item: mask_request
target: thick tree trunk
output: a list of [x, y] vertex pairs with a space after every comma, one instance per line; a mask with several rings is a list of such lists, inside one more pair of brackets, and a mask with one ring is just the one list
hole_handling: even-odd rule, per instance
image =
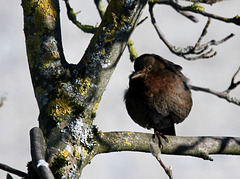
[[124, 1], [124, 0], [111, 1], [106, 11], [101, 24], [95, 33], [83, 57], [77, 65], [68, 64], [64, 57], [61, 36], [59, 9], [59, 0], [53, 0], [40, 1], [32, 0], [22, 0], [22, 5], [24, 12], [24, 29], [26, 40], [27, 55], [34, 89], [40, 112], [39, 119], [40, 128], [42, 129], [46, 142], [46, 160], [49, 164], [55, 177], [66, 176], [71, 176], [75, 177], [80, 176], [82, 170], [90, 161], [93, 156], [93, 148], [97, 143], [96, 139], [97, 129], [92, 123], [95, 116], [96, 110], [104, 90], [126, 46], [128, 40], [135, 27], [147, 0]]

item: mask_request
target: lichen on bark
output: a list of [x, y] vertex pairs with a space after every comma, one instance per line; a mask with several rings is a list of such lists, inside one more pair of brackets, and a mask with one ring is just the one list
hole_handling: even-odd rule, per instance
[[[64, 57], [61, 36], [59, 9], [59, 4], [58, 0], [48, 0], [44, 1], [28, 0], [30, 1], [22, 0], [22, 5], [24, 12], [24, 29], [26, 40], [26, 45], [29, 65], [34, 89], [40, 112], [39, 117], [39, 123], [44, 135], [47, 144], [46, 154], [45, 158], [54, 172], [56, 176], [79, 177], [82, 170], [96, 154], [94, 148], [98, 143], [96, 137], [98, 132], [96, 127], [93, 123], [98, 105], [105, 88], [126, 46], [128, 40], [132, 32], [135, 27], [142, 10], [146, 4], [148, 0], [123, 0], [111, 1], [108, 7], [101, 23], [94, 35], [83, 57], [78, 64], [68, 64]], [[126, 140], [127, 145], [131, 144]]]

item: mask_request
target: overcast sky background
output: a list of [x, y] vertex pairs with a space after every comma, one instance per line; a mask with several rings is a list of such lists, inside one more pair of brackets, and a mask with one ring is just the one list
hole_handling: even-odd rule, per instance
[[[2, 1], [0, 9], [0, 96], [6, 96], [7, 100], [0, 109], [0, 163], [4, 163], [21, 170], [26, 171], [26, 163], [30, 161], [29, 130], [37, 125], [38, 110], [32, 87], [27, 61], [23, 28], [23, 13], [19, 1]], [[204, 43], [213, 39], [219, 40], [232, 33], [236, 34], [233, 38], [221, 45], [213, 48], [219, 53], [214, 58], [189, 62], [170, 53], [166, 46], [160, 41], [149, 19], [137, 28], [131, 38], [135, 43], [135, 48], [139, 54], [148, 53], [156, 53], [182, 66], [183, 72], [190, 80], [191, 84], [222, 91], [227, 88], [233, 75], [240, 65], [240, 27], [235, 25], [212, 20], [208, 33], [204, 39]], [[239, 117], [240, 107], [208, 94], [193, 91], [193, 108], [188, 118], [176, 127], [177, 135], [186, 136], [240, 136], [240, 124]], [[145, 179], [149, 178], [154, 179], [167, 178], [162, 168], [151, 154], [132, 152], [121, 152], [117, 153], [97, 155], [83, 171], [81, 179], [92, 179], [96, 178], [107, 179]], [[142, 128], [133, 122], [127, 114], [123, 100], [124, 91], [128, 86], [128, 76], [133, 69], [133, 65], [130, 61], [128, 52], [126, 49], [111, 79], [100, 104], [94, 123], [103, 131], [129, 131], [152, 132]], [[162, 158], [167, 166], [172, 165], [174, 178], [183, 179], [213, 179], [240, 178], [240, 156], [213, 156], [214, 162], [205, 161], [201, 159], [190, 157], [163, 155]], [[170, 7], [156, 5], [154, 12], [159, 25], [168, 40], [174, 45], [184, 47], [195, 44], [208, 18], [196, 15], [201, 22], [195, 24], [177, 13]], [[77, 29], [67, 18], [64, 2], [60, 0], [64, 52], [67, 60], [72, 63], [77, 63], [81, 58], [92, 36], [84, 33]], [[76, 11], [81, 11], [78, 17], [83, 24], [99, 25], [100, 19], [93, 2], [88, 0], [71, 0], [70, 2]], [[206, 11], [229, 17], [240, 15], [240, 0], [229, 0], [211, 6], [205, 5]], [[232, 92], [232, 96], [240, 98], [240, 87]], [[149, 15], [147, 6], [141, 18]], [[0, 171], [0, 178], [5, 178], [6, 172]]]

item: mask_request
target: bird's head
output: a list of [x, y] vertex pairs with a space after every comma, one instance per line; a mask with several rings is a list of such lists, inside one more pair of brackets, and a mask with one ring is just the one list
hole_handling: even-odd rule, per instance
[[156, 74], [166, 69], [168, 69], [174, 72], [180, 71], [182, 69], [181, 66], [175, 64], [167, 60], [166, 60], [159, 56], [154, 54], [145, 54], [135, 59], [134, 68], [135, 71], [130, 75], [130, 79], [141, 78], [143, 78], [151, 74]]

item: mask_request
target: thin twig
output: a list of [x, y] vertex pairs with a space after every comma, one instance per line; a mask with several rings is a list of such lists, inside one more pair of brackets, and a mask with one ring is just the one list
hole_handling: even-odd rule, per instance
[[[210, 17], [208, 20], [195, 46], [189, 46], [185, 48], [182, 48], [176, 47], [170, 44], [169, 42], [162, 33], [159, 28], [154, 16], [153, 9], [154, 5], [155, 4], [150, 2], [149, 5], [149, 11], [151, 18], [152, 23], [159, 37], [164, 43], [172, 53], [176, 54], [176, 55], [184, 58], [188, 60], [196, 60], [201, 58], [203, 59], [210, 58], [216, 55], [217, 54], [212, 48], [208, 50], [209, 47], [214, 45], [218, 45], [226, 41], [232, 37], [234, 36], [234, 34], [230, 34], [230, 35], [218, 41], [214, 40], [212, 40], [204, 44], [200, 44], [203, 38], [207, 33], [207, 30], [210, 24], [211, 20]], [[192, 57], [188, 55], [196, 55]]]
[[162, 161], [160, 155], [161, 157], [161, 150], [159, 146], [159, 145], [152, 141], [150, 143], [150, 151], [154, 157], [156, 157], [157, 160], [161, 166], [164, 170], [167, 175], [168, 175], [169, 179], [173, 179], [172, 172], [172, 166], [169, 167], [169, 168], [165, 166], [165, 165]]
[[134, 46], [134, 42], [131, 40], [129, 40], [127, 44], [130, 56], [131, 63], [132, 61], [133, 63], [138, 56], [138, 53], [136, 51]]
[[236, 82], [234, 82], [236, 77], [240, 72], [240, 66], [237, 71], [235, 73], [232, 78], [231, 83], [229, 87], [226, 91], [228, 94], [231, 90], [235, 89], [239, 84], [240, 86], [240, 81]]
[[[88, 25], [83, 25], [77, 20], [76, 15], [71, 7], [69, 3], [69, 0], [63, 0], [65, 1], [66, 9], [67, 7], [67, 12], [69, 20], [71, 20], [73, 24], [74, 24], [80, 29], [84, 32], [87, 33], [92, 33], [93, 35], [97, 29], [98, 28]], [[129, 39], [128, 43], [128, 47], [130, 55], [130, 58], [132, 62], [138, 55], [133, 45], [133, 41]], [[105, 12], [103, 5], [101, 0], [94, 0], [95, 3], [98, 11], [100, 15], [101, 19], [102, 19]], [[137, 25], [138, 26], [144, 22], [148, 17], [145, 17], [144, 19], [140, 21]], [[109, 0], [108, 3], [110, 2]]]
[[13, 179], [13, 178], [8, 172], [7, 175], [6, 179]]
[[[215, 14], [213, 14], [206, 12], [205, 11], [203, 6], [199, 5], [198, 0], [198, 2], [194, 1], [195, 3], [189, 6], [183, 6], [176, 3], [172, 0], [152, 0], [151, 3], [165, 4], [168, 5], [172, 6], [175, 10], [180, 11], [189, 11], [195, 13], [200, 14], [207, 17], [215, 19], [228, 23], [234, 23], [236, 25], [240, 25], [240, 16], [237, 15], [231, 18], [223, 17], [219, 16]], [[203, 2], [211, 4], [210, 1], [201, 1]], [[212, 2], [214, 3], [217, 2], [216, 0]]]
[[198, 3], [203, 3], [213, 5], [211, 4], [217, 3], [222, 1], [224, 0], [184, 0], [186, 1]]
[[94, 0], [96, 6], [98, 11], [101, 18], [102, 19], [104, 15], [105, 12], [104, 7], [102, 0]]
[[189, 85], [190, 89], [197, 91], [200, 91], [215, 95], [216, 96], [223, 99], [227, 100], [229, 102], [240, 106], [240, 99], [235, 98], [228, 96], [230, 95], [226, 92], [220, 92], [212, 90], [208, 88], [199, 87], [195, 86]]
[[177, 10], [177, 12], [178, 12], [190, 20], [196, 23], [200, 20], [188, 12], [184, 11]]
[[195, 48], [199, 46], [201, 41], [206, 34], [207, 34], [207, 30], [211, 22], [211, 18], [208, 18], [208, 20], [199, 38], [194, 48], [197, 49]]
[[231, 83], [227, 90], [226, 90], [222, 92], [215, 91], [208, 88], [199, 87], [195, 86], [189, 85], [190, 89], [197, 91], [200, 91], [215, 95], [216, 96], [223, 99], [227, 100], [229, 102], [240, 106], [240, 99], [234, 98], [235, 97], [230, 97], [229, 93], [238, 86], [240, 85], [240, 81], [236, 82], [234, 82], [236, 77], [240, 72], [240, 66], [237, 71], [234, 74], [232, 78]]
[[1, 169], [8, 172], [16, 175], [20, 177], [24, 177], [27, 176], [27, 173], [21, 171], [13, 168], [5, 164], [0, 163], [0, 169]]
[[74, 24], [80, 29], [84, 32], [87, 33], [93, 33], [91, 34], [95, 33], [95, 32], [97, 28], [93, 26], [89, 25], [84, 25], [80, 23], [77, 19], [76, 14], [78, 14], [74, 12], [69, 3], [69, 0], [64, 0], [65, 2], [65, 4], [67, 9], [67, 13], [69, 20], [71, 20], [73, 24]]
[[153, 12], [153, 8], [154, 4], [153, 3], [149, 3], [149, 9], [151, 20], [152, 23], [159, 37], [165, 44], [169, 49], [171, 51], [173, 51], [173, 46], [169, 43], [165, 37], [161, 32], [156, 22]]
[[7, 99], [5, 98], [7, 97], [3, 96], [1, 97], [0, 98], [0, 107], [2, 107], [4, 103], [4, 101]]
[[[190, 20], [196, 23], [199, 21], [198, 18], [197, 18], [188, 12], [184, 11], [181, 11], [177, 9], [175, 9], [176, 11], [184, 16]], [[178, 3], [178, 0], [171, 0], [174, 1], [176, 3]]]
[[137, 23], [137, 26], [141, 25], [148, 17], [147, 15], [146, 17], [142, 19], [142, 20]]

